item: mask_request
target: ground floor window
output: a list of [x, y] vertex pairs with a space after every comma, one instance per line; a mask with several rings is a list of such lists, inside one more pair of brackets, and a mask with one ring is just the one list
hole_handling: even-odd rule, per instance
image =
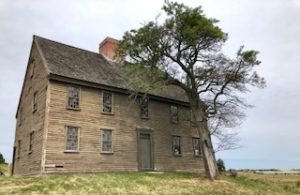
[[200, 144], [200, 139], [198, 138], [192, 138], [193, 151], [195, 156], [200, 156], [201, 155]]
[[112, 130], [108, 129], [102, 129], [101, 132], [102, 130], [101, 143], [101, 152], [108, 153], [109, 153], [113, 152], [112, 141]]
[[173, 136], [172, 139], [172, 144], [173, 154], [176, 155], [180, 155], [181, 153], [181, 137], [179, 136]]
[[66, 131], [67, 131], [66, 134], [66, 151], [78, 151], [79, 138], [78, 134], [79, 136], [79, 128], [77, 127], [67, 126]]

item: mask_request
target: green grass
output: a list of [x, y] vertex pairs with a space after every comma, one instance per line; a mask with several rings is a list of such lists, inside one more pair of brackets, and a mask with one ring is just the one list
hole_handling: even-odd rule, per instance
[[25, 176], [13, 177], [0, 177], [0, 194], [176, 194], [222, 195], [226, 194], [231, 195], [256, 195], [258, 194], [267, 195], [298, 194], [295, 191], [279, 186], [275, 183], [255, 178], [254, 179], [246, 176], [241, 176], [234, 178], [226, 176], [222, 176], [221, 179], [214, 182], [209, 181], [202, 175], [190, 173], [105, 173], [100, 174], [69, 174], [34, 177]]
[[9, 174], [9, 168], [8, 164], [0, 164], [0, 171], [2, 171], [7, 177]]

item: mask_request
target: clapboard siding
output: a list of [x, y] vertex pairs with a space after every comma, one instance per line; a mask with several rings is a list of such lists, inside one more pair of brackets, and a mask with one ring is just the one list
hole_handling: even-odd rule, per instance
[[[81, 87], [80, 106], [80, 111], [76, 111], [67, 109], [67, 103], [68, 87], [72, 85], [54, 81], [50, 81], [50, 96], [48, 128], [46, 147], [45, 173], [76, 172], [100, 172], [123, 171], [138, 171], [137, 152], [137, 128], [151, 129], [153, 132], [154, 170], [163, 171], [191, 171], [198, 172], [203, 171], [203, 166], [201, 158], [197, 158], [193, 156], [192, 145], [192, 137], [198, 137], [195, 129], [190, 126], [189, 117], [190, 112], [188, 108], [180, 106], [180, 120], [179, 124], [172, 124], [170, 118], [170, 104], [156, 101], [150, 99], [149, 104], [149, 119], [140, 119], [139, 114], [139, 107], [136, 101], [129, 99], [128, 95], [113, 93], [114, 104], [113, 115], [102, 114], [102, 90], [85, 87]], [[65, 153], [65, 136], [66, 126], [76, 126], [80, 128], [79, 149], [78, 153]], [[113, 129], [113, 154], [105, 154], [101, 153], [101, 129]], [[176, 135], [181, 136], [182, 142], [182, 156], [178, 157], [173, 155], [172, 150], [172, 135]]]
[[[48, 80], [46, 71], [36, 46], [35, 43], [32, 47], [31, 54], [27, 68], [27, 72], [25, 76], [23, 89], [23, 93], [21, 94], [18, 113], [16, 128], [15, 140], [14, 144], [17, 148], [16, 155], [14, 161], [14, 175], [34, 175], [41, 174], [42, 150], [43, 141], [44, 133], [44, 129], [45, 109], [47, 89], [47, 80]], [[33, 94], [37, 91], [37, 109], [34, 113], [32, 108]], [[33, 130], [34, 132], [32, 150], [31, 154], [29, 151], [29, 135]], [[19, 148], [18, 144], [18, 140], [21, 140], [21, 148]], [[33, 77], [31, 77], [31, 69], [34, 68]], [[22, 108], [22, 113], [19, 112]], [[20, 156], [17, 154], [20, 153]], [[20, 152], [17, 150], [21, 150]]]
[[[170, 87], [160, 95], [156, 96], [156, 100], [149, 98], [149, 118], [141, 120], [138, 101], [129, 98], [128, 94], [124, 94], [125, 90], [120, 89], [125, 81], [117, 64], [108, 62], [100, 55], [71, 47], [35, 36], [30, 54], [17, 113], [17, 122], [14, 146], [17, 147], [13, 173], [17, 175], [36, 175], [52, 173], [70, 173], [75, 172], [86, 173], [122, 171], [137, 171], [141, 168], [138, 164], [138, 134], [146, 129], [152, 134], [150, 139], [154, 168], [158, 171], [182, 171], [203, 172], [202, 159], [193, 155], [192, 144], [192, 137], [198, 137], [197, 130], [190, 125], [190, 111], [185, 102], [186, 98], [178, 89]], [[79, 144], [78, 153], [65, 152], [66, 126], [74, 126], [79, 127]], [[68, 87], [74, 86], [68, 83], [78, 83], [81, 90], [80, 97], [80, 110], [71, 110], [67, 108]], [[113, 150], [111, 154], [101, 153], [101, 129], [112, 129]], [[107, 92], [112, 88], [113, 98], [113, 114], [102, 114], [102, 102], [103, 86]], [[170, 101], [179, 103], [179, 124], [173, 124], [170, 118]], [[174, 156], [172, 150], [172, 135], [181, 136], [182, 156]], [[37, 92], [37, 110], [32, 113], [32, 101], [34, 92]], [[32, 152], [29, 152], [29, 135], [34, 130], [34, 136]], [[34, 72], [31, 78], [31, 71], [34, 65]], [[90, 75], [96, 80], [88, 80]], [[17, 145], [21, 139], [21, 148]], [[114, 86], [113, 88], [103, 84]]]

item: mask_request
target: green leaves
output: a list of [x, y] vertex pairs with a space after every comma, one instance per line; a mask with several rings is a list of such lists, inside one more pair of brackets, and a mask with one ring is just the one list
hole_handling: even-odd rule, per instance
[[227, 34], [223, 33], [221, 29], [215, 25], [218, 21], [215, 19], [210, 19], [205, 16], [200, 6], [195, 8], [193, 8], [174, 2], [169, 2], [164, 5], [163, 9], [167, 14], [168, 17], [163, 25], [164, 29], [170, 33], [186, 45], [196, 46], [199, 42], [204, 39], [219, 42], [219, 41], [224, 42], [227, 38]]
[[[211, 116], [216, 115], [223, 107], [234, 108], [241, 106], [247, 107], [245, 101], [238, 95], [248, 91], [248, 86], [265, 87], [265, 80], [256, 73], [254, 68], [261, 63], [258, 59], [258, 51], [252, 50], [244, 50], [244, 46], [239, 47], [235, 58], [230, 58], [224, 55], [221, 50], [224, 43], [227, 39], [227, 35], [217, 26], [218, 20], [206, 17], [200, 7], [189, 7], [180, 3], [166, 1], [162, 9], [166, 14], [166, 18], [164, 22], [160, 23], [151, 21], [139, 28], [125, 33], [119, 47], [120, 54], [127, 56], [127, 60], [131, 65], [127, 66], [127, 72], [131, 89], [134, 88], [138, 91], [147, 93], [157, 89], [163, 89], [165, 85], [170, 84], [176, 85], [185, 90], [188, 96], [199, 97], [199, 101], [203, 101], [208, 109], [205, 109]], [[198, 101], [195, 97], [192, 101]], [[194, 105], [200, 105], [195, 102]]]

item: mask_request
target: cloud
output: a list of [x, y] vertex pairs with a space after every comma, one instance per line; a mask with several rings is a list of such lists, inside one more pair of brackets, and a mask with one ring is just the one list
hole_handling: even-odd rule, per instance
[[[299, 139], [300, 135], [299, 126], [300, 106], [299, 102], [300, 92], [300, 66], [298, 66], [300, 46], [299, 41], [300, 27], [295, 19], [300, 18], [300, 3], [296, 0], [268, 0], [264, 1], [254, 0], [233, 1], [229, 0], [182, 0], [180, 1], [194, 7], [201, 5], [206, 15], [220, 20], [219, 24], [225, 32], [229, 32], [229, 38], [224, 50], [228, 55], [233, 56], [239, 47], [244, 44], [247, 49], [255, 49], [260, 51], [259, 59], [263, 62], [257, 71], [267, 79], [268, 88], [261, 90], [254, 89], [250, 94], [245, 94], [250, 104], [254, 104], [255, 108], [245, 111], [248, 116], [240, 129], [242, 143], [245, 147], [239, 150], [218, 153], [218, 156], [224, 158], [226, 163], [245, 168], [252, 166], [268, 166], [275, 165], [292, 168], [300, 163]], [[147, 1], [134, 0], [118, 1], [95, 0], [87, 1], [76, 0], [72, 1], [62, 0], [45, 1], [33, 0], [1, 0], [0, 5], [0, 70], [1, 74], [0, 81], [0, 152], [4, 153], [6, 159], [11, 160], [15, 126], [14, 118], [32, 41], [32, 35], [35, 34], [78, 47], [90, 50], [97, 51], [99, 42], [107, 36], [121, 38], [126, 30], [139, 27], [145, 21], [153, 20], [161, 11], [163, 1], [159, 0]], [[279, 158], [292, 159], [285, 164]]]

